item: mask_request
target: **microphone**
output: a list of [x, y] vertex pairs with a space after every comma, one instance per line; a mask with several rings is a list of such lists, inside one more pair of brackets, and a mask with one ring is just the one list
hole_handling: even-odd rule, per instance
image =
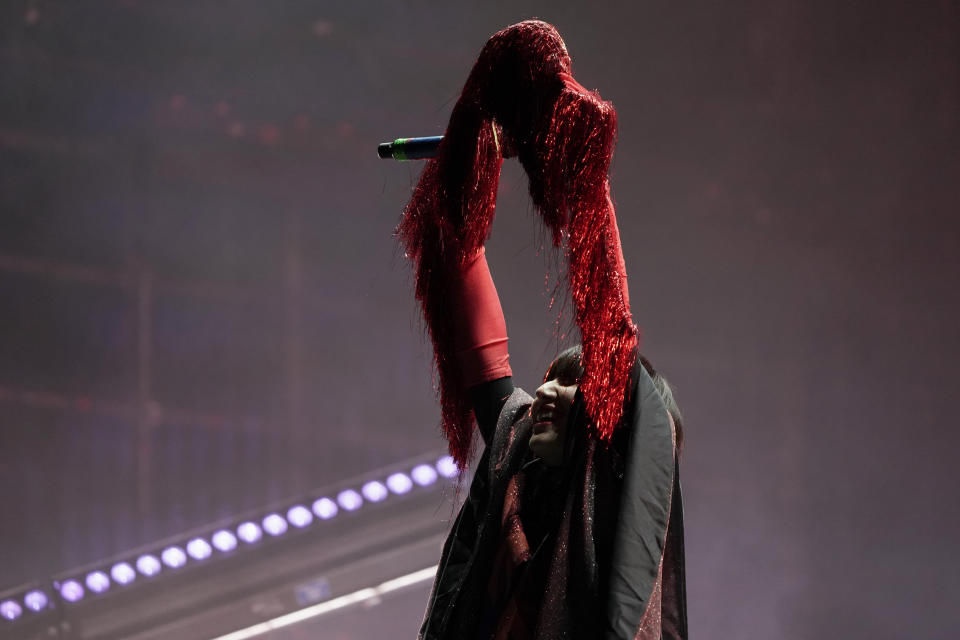
[[430, 136], [432, 137], [399, 138], [391, 142], [382, 143], [378, 145], [378, 156], [383, 159], [392, 158], [399, 161], [422, 159], [427, 159], [435, 157], [443, 136]]

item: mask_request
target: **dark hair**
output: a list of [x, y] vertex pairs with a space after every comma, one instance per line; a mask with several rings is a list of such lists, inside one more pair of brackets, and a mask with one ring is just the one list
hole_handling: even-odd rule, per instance
[[560, 353], [550, 366], [544, 377], [544, 382], [554, 379], [557, 379], [568, 384], [578, 384], [582, 377], [584, 372], [582, 364], [582, 348], [580, 344], [566, 349]]
[[[560, 353], [550, 366], [544, 377], [544, 382], [554, 379], [557, 379], [567, 384], [578, 384], [584, 373], [582, 362], [582, 348], [580, 344], [566, 349]], [[646, 357], [640, 354], [640, 361], [644, 368], [651, 377], [658, 392], [674, 422], [676, 431], [676, 444], [678, 452], [682, 447], [683, 441], [683, 421], [681, 412], [675, 400], [672, 388], [666, 379], [656, 371], [652, 364]]]

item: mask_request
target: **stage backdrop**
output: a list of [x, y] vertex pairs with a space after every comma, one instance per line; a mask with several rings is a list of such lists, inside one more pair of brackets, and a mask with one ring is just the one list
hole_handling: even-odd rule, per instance
[[[578, 80], [615, 103], [621, 132], [612, 177], [635, 317], [644, 332], [643, 350], [675, 386], [688, 431], [683, 460], [690, 624], [696, 638], [955, 638], [960, 514], [957, 509], [958, 241], [960, 202], [960, 10], [956, 2], [599, 2], [190, 2], [19, 0], [0, 5], [0, 590], [441, 446], [427, 343], [414, 305], [410, 271], [390, 235], [422, 165], [378, 160], [375, 144], [398, 136], [439, 135], [476, 55], [490, 33], [534, 15], [555, 23], [568, 41]], [[569, 306], [548, 304], [562, 271], [528, 202], [525, 178], [512, 160], [506, 164], [488, 258], [506, 310], [515, 378], [530, 391], [570, 332]], [[413, 637], [384, 618], [372, 637]]]

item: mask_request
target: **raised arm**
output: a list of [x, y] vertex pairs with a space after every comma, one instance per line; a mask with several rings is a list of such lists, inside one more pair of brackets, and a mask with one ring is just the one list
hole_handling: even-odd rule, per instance
[[434, 347], [438, 375], [442, 425], [456, 463], [464, 469], [471, 451], [474, 412], [470, 405], [469, 386], [463, 384], [453, 337], [457, 330], [449, 321], [452, 293], [450, 264], [465, 268], [490, 234], [504, 152], [499, 140], [506, 135], [528, 175], [534, 205], [552, 231], [555, 247], [565, 246], [571, 292], [584, 349], [585, 384], [580, 386], [599, 437], [609, 440], [621, 418], [621, 397], [627, 388], [638, 339], [626, 295], [624, 271], [607, 178], [616, 135], [616, 116], [612, 105], [575, 82], [571, 74], [572, 65], [564, 41], [552, 26], [539, 21], [526, 21], [496, 33], [483, 48], [452, 111], [442, 142], [421, 174], [396, 232], [416, 269], [416, 291]]
[[460, 272], [451, 285], [453, 302], [450, 306], [454, 335], [455, 357], [464, 386], [468, 389], [473, 410], [484, 442], [489, 444], [501, 407], [513, 390], [512, 375], [509, 360], [506, 326], [501, 304], [485, 256], [485, 252], [482, 248], [462, 265], [455, 267]]

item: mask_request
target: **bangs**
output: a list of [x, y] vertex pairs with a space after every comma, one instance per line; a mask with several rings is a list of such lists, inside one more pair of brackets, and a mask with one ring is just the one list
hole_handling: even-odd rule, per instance
[[574, 384], [579, 383], [583, 375], [582, 358], [582, 347], [579, 345], [564, 350], [554, 361], [549, 368], [544, 378], [544, 382], [551, 380], [556, 379], [565, 384]]

